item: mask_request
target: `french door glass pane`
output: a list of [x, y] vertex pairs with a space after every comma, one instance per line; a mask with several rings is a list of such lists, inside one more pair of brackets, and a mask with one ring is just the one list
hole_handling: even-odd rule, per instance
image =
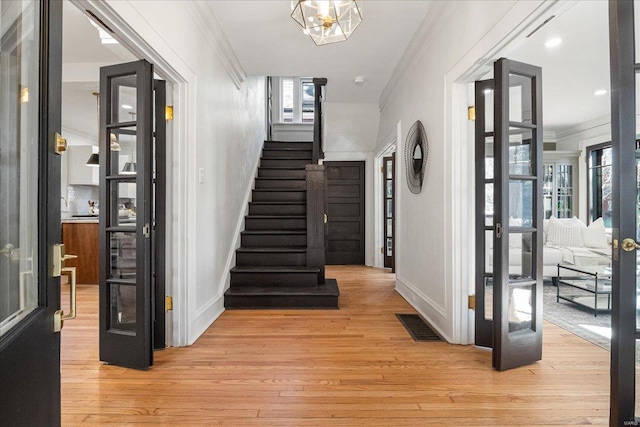
[[110, 279], [136, 279], [136, 232], [114, 232], [110, 234]]
[[[489, 133], [494, 131], [494, 89], [487, 89], [484, 91], [485, 97], [485, 119], [485, 132]], [[493, 150], [493, 138], [491, 138], [491, 149], [487, 149], [486, 153], [488, 156], [492, 156]]]
[[485, 183], [485, 226], [493, 226], [494, 208], [494, 183]]
[[135, 180], [131, 182], [117, 182], [112, 184], [111, 189], [115, 192], [112, 196], [112, 200], [117, 200], [117, 205], [113, 204], [114, 208], [117, 208], [117, 214], [115, 210], [111, 216], [112, 226], [117, 226], [121, 225], [126, 226], [135, 226], [137, 217], [136, 212], [136, 185]]
[[533, 232], [527, 232], [521, 233], [515, 232], [509, 232], [509, 257], [508, 261], [510, 278], [529, 278], [533, 277], [532, 252]]
[[113, 129], [112, 128], [111, 135], [110, 151], [111, 157], [110, 175], [135, 175], [137, 170], [136, 163], [136, 147], [137, 139], [135, 126]]
[[136, 76], [132, 75], [117, 77], [112, 79], [112, 92], [114, 107], [111, 119], [111, 123], [119, 123], [135, 121], [136, 111], [136, 103], [137, 97], [135, 83], [136, 85]]
[[484, 303], [485, 311], [484, 315], [485, 319], [489, 320], [493, 320], [493, 277], [485, 277], [484, 280], [485, 287], [484, 296], [485, 294]]
[[533, 226], [533, 200], [534, 196], [533, 191], [533, 181], [523, 180], [509, 180], [509, 225], [515, 227], [529, 227]]
[[509, 143], [509, 173], [513, 175], [532, 175], [532, 163], [531, 158], [532, 152], [531, 148], [532, 134], [530, 130], [511, 128], [510, 130]]
[[110, 324], [108, 329], [111, 331], [120, 331], [125, 332], [131, 335], [135, 335], [136, 313], [136, 285], [110, 284], [110, 291], [109, 295], [110, 299]]
[[510, 88], [509, 89], [509, 122], [532, 123], [532, 95], [531, 78], [514, 74], [510, 74], [509, 79]]
[[543, 190], [543, 202], [544, 218], [549, 219], [553, 213], [553, 190], [554, 186], [553, 182], [554, 176], [554, 165], [544, 165]]
[[2, 336], [38, 306], [38, 216], [39, 90], [39, 1], [1, 1], [0, 6], [0, 247], [0, 336]]
[[533, 320], [532, 307], [532, 302], [534, 297], [533, 292], [533, 286], [530, 284], [515, 284], [511, 283], [509, 286], [508, 321], [510, 333], [523, 331], [531, 329]]

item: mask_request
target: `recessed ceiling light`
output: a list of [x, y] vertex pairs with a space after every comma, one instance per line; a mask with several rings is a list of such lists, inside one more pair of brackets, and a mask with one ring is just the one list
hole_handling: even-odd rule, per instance
[[120, 106], [124, 109], [130, 109], [134, 108], [132, 106], [127, 104], [124, 104]]
[[354, 78], [354, 83], [357, 85], [361, 85], [363, 84], [365, 80], [364, 77], [360, 76], [358, 76]]
[[562, 42], [563, 41], [559, 38], [553, 38], [548, 40], [547, 40], [545, 44], [546, 47], [551, 48], [559, 46]]
[[606, 94], [607, 92], [607, 90], [601, 89], [600, 90], [596, 90], [594, 93], [595, 96], [601, 96]]

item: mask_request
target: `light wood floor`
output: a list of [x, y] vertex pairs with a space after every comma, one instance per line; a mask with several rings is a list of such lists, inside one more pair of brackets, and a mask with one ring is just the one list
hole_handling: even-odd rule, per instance
[[339, 311], [226, 311], [193, 346], [155, 352], [155, 367], [145, 372], [104, 365], [98, 361], [97, 286], [84, 286], [79, 289], [79, 319], [66, 324], [62, 334], [62, 417], [64, 426], [109, 423], [120, 425], [143, 423], [159, 425], [306, 426], [433, 426], [604, 425], [608, 423], [609, 352], [545, 322], [544, 360], [530, 366], [505, 372], [491, 370], [491, 353], [471, 346], [414, 342], [393, 314], [415, 312], [394, 290], [393, 275], [378, 269], [362, 267], [331, 267], [327, 275], [338, 279], [341, 292]]

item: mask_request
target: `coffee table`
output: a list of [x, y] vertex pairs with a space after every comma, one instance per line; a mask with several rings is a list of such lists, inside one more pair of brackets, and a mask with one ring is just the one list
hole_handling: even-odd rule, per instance
[[562, 264], [558, 264], [558, 275], [554, 280], [557, 290], [557, 302], [563, 300], [592, 309], [595, 317], [599, 310], [611, 310], [611, 270], [609, 266], [578, 266]]

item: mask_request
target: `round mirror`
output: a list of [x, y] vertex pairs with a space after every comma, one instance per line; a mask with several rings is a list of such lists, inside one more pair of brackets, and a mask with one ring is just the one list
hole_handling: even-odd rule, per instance
[[422, 147], [420, 144], [416, 144], [414, 149], [412, 159], [413, 157], [413, 169], [416, 174], [420, 173], [423, 164], [422, 159], [423, 156]]

